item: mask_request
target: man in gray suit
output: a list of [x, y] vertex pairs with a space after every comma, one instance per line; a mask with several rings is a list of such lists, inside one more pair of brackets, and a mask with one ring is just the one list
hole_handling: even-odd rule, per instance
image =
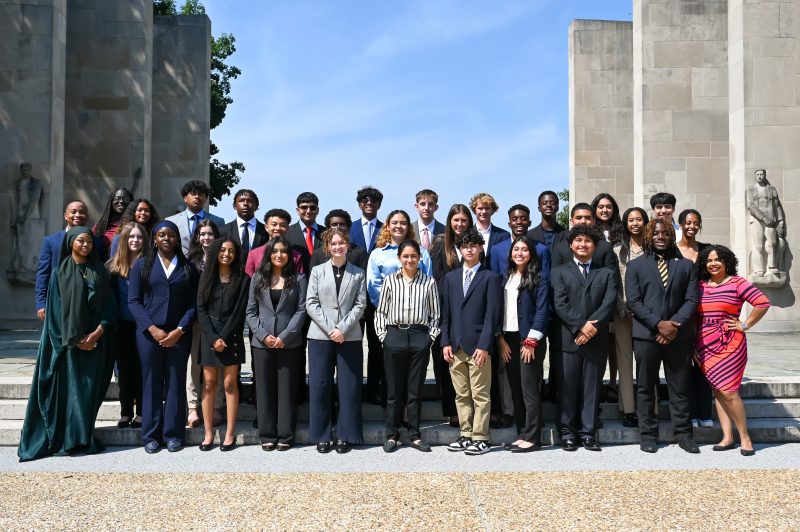
[[166, 219], [176, 224], [180, 231], [181, 243], [184, 254], [188, 254], [191, 238], [197, 223], [203, 220], [208, 219], [214, 222], [218, 229], [222, 229], [225, 223], [224, 219], [212, 214], [204, 209], [205, 204], [210, 194], [210, 189], [209, 185], [202, 181], [196, 180], [192, 180], [183, 185], [181, 193], [187, 208], [183, 211]]

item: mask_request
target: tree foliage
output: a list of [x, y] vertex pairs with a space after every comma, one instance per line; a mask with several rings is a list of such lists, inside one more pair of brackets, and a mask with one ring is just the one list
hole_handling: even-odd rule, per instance
[[557, 193], [560, 202], [559, 202], [562, 207], [556, 215], [557, 223], [566, 228], [570, 227], [569, 226], [569, 212], [570, 208], [569, 195], [569, 190], [565, 188]]
[[[216, 38], [212, 36], [211, 41], [211, 90], [210, 113], [210, 128], [214, 129], [225, 119], [227, 107], [235, 101], [230, 97], [232, 79], [236, 79], [242, 72], [239, 68], [225, 62], [236, 51], [234, 35], [224, 33]], [[244, 163], [237, 161], [227, 163], [221, 162], [215, 157], [219, 152], [219, 148], [212, 142], [210, 146], [210, 177], [211, 195], [209, 199], [212, 206], [216, 204], [220, 198], [230, 193], [231, 189], [240, 181], [240, 173], [245, 171]], [[205, 14], [205, 8], [200, 0], [185, 0], [179, 9], [175, 0], [153, 0], [154, 15], [192, 15]]]

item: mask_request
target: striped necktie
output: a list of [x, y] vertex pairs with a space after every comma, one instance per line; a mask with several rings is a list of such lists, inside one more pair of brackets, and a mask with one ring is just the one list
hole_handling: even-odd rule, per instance
[[666, 260], [661, 255], [657, 255], [657, 262], [658, 268], [664, 288], [666, 289], [668, 281], [668, 268]]

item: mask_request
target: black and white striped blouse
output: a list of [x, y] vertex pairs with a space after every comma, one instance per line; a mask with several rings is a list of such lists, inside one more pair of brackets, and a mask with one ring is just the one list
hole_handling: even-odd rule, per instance
[[440, 333], [439, 323], [440, 313], [438, 291], [435, 280], [431, 277], [418, 270], [414, 278], [410, 280], [404, 277], [401, 270], [387, 276], [384, 280], [375, 316], [375, 326], [378, 337], [382, 342], [386, 335], [388, 326], [407, 325], [421, 325], [428, 328], [432, 340]]

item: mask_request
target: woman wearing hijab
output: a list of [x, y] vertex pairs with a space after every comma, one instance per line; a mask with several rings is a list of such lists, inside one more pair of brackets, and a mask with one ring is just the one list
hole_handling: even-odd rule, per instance
[[19, 461], [28, 461], [50, 455], [64, 455], [77, 452], [96, 453], [103, 450], [103, 444], [95, 437], [94, 426], [97, 414], [108, 387], [113, 369], [113, 334], [106, 334], [116, 321], [116, 305], [105, 268], [97, 257], [91, 231], [88, 227], [78, 226], [69, 230], [65, 237], [58, 269], [50, 279], [45, 318], [29, 400], [18, 451]]
[[163, 443], [171, 453], [183, 449], [185, 431], [187, 402], [185, 390], [187, 365], [191, 343], [191, 327], [196, 317], [196, 296], [198, 289], [198, 275], [196, 267], [184, 257], [181, 246], [179, 229], [173, 222], [165, 220], [156, 225], [153, 232], [153, 242], [146, 256], [137, 260], [129, 274], [129, 309], [137, 324], [136, 343], [142, 367], [142, 435], [147, 454], [157, 453]]

